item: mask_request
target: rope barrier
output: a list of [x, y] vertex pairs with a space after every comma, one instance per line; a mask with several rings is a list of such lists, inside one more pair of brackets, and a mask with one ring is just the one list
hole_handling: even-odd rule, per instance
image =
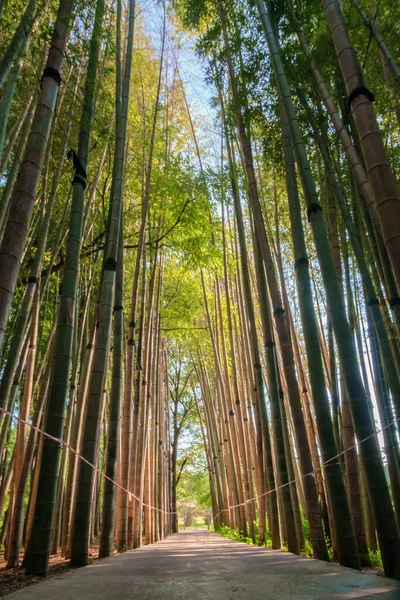
[[[177, 514], [175, 511], [165, 511], [144, 502], [132, 492], [108, 476], [95, 465], [89, 461], [75, 449], [63, 440], [53, 436], [36, 426], [13, 414], [5, 409], [0, 407], [0, 412], [8, 415], [13, 419], [24, 424], [40, 433], [49, 439], [61, 444], [89, 466], [101, 476], [109, 481], [118, 488], [127, 493], [130, 501], [133, 499], [137, 500], [143, 506], [149, 508], [166, 515]], [[400, 417], [356, 443], [352, 446], [338, 453], [320, 465], [320, 467], [309, 472], [299, 478], [295, 478], [288, 482], [249, 499], [241, 503], [229, 506], [219, 511], [215, 516], [215, 519], [224, 512], [240, 507], [260, 498], [276, 492], [281, 489], [299, 481], [320, 471], [327, 466], [333, 461], [364, 443], [390, 427], [400, 421]]]
[[174, 510], [174, 512], [165, 511], [144, 502], [129, 490], [122, 486], [103, 472], [95, 465], [89, 461], [71, 446], [61, 439], [53, 436], [36, 426], [13, 414], [5, 409], [0, 407], [0, 412], [10, 416], [13, 419], [24, 424], [40, 433], [49, 439], [61, 444], [89, 466], [101, 476], [109, 481], [118, 488], [127, 493], [129, 497], [129, 501], [136, 500], [143, 506], [149, 508], [166, 515], [177, 514]]
[[290, 481], [264, 493], [251, 498], [242, 503], [236, 504], [223, 509], [216, 514], [214, 518], [217, 518], [221, 514], [230, 510], [247, 504], [262, 497], [266, 496], [292, 484], [300, 481], [308, 476], [312, 476], [327, 466], [334, 466], [328, 464], [336, 459], [359, 446], [371, 438], [379, 434], [399, 421], [400, 421], [400, 417], [386, 425], [372, 434], [371, 434], [359, 442], [355, 443], [354, 445], [340, 452], [323, 463], [322, 463], [320, 467], [307, 473], [299, 478], [295, 478]]

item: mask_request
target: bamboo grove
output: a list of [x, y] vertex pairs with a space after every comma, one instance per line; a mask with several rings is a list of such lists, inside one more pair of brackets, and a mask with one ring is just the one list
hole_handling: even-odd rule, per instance
[[[7, 568], [22, 566], [29, 574], [46, 575], [50, 556], [59, 553], [75, 567], [88, 565], [93, 547], [103, 557], [157, 541], [178, 530], [177, 507], [182, 473], [191, 466], [182, 432], [201, 439], [215, 529], [230, 528], [258, 543], [359, 569], [379, 550], [386, 575], [400, 580], [400, 211], [399, 186], [400, 154], [400, 9], [387, 0], [313, 0], [306, 3], [289, 0], [153, 0], [136, 5], [134, 0], [0, 0], [0, 353], [0, 539]], [[181, 57], [187, 47], [205, 82], [195, 81]], [[199, 107], [200, 90], [205, 90], [205, 105]]]

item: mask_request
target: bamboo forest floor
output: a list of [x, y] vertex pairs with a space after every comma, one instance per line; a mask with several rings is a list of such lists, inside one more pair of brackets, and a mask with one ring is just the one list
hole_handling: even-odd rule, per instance
[[[0, 600], [12, 593], [18, 590], [43, 581], [42, 577], [25, 574], [24, 570], [20, 568], [6, 569], [7, 560], [4, 557], [4, 552], [0, 552]], [[59, 550], [58, 553], [50, 556], [49, 563], [49, 569], [46, 581], [52, 577], [59, 576], [69, 570], [69, 560], [62, 557]], [[95, 560], [98, 557], [99, 547], [97, 543], [90, 549], [90, 557]], [[23, 558], [23, 553], [21, 550], [20, 558], [21, 562]]]
[[231, 541], [218, 535], [199, 530], [181, 532], [155, 544], [111, 558], [95, 561], [86, 568], [66, 571], [47, 580], [8, 595], [6, 600], [201, 600], [326, 600], [353, 599], [400, 600], [400, 585], [393, 580], [359, 572], [337, 565], [297, 556], [284, 552], [250, 546], [243, 543]]

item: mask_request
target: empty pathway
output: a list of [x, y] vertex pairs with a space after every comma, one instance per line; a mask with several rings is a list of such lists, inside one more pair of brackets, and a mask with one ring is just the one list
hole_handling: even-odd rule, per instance
[[306, 600], [321, 599], [325, 600], [354, 599], [400, 600], [400, 586], [394, 581], [374, 575], [363, 574], [350, 569], [277, 551], [270, 550], [230, 541], [218, 535], [199, 530], [182, 532], [172, 536], [161, 542], [111, 558], [102, 560], [82, 569], [71, 571], [61, 576], [29, 587], [7, 596], [7, 600], [201, 600]]

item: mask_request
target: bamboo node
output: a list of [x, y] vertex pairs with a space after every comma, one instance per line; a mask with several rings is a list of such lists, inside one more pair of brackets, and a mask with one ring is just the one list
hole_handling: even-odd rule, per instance
[[359, 95], [363, 95], [367, 97], [370, 102], [374, 102], [375, 98], [373, 94], [369, 89], [364, 86], [358, 86], [349, 94], [348, 99], [348, 105], [350, 109], [352, 103]]
[[308, 257], [301, 257], [295, 261], [295, 269], [299, 268], [301, 265], [305, 265], [308, 266], [309, 264], [309, 262]]
[[104, 267], [104, 270], [109, 271], [115, 271], [116, 269], [117, 263], [115, 259], [115, 258], [110, 256], [106, 259]]
[[374, 299], [369, 300], [367, 304], [368, 304], [369, 308], [370, 307], [374, 305], [379, 305], [380, 303], [379, 299], [375, 298], [372, 298]]
[[80, 175], [79, 174], [75, 174], [72, 183], [73, 184], [77, 183], [81, 185], [84, 191], [86, 188], [86, 179]]
[[41, 80], [40, 81], [40, 86], [42, 90], [42, 87], [43, 81], [45, 77], [50, 77], [55, 80], [58, 86], [59, 86], [62, 80], [60, 72], [56, 69], [48, 66], [44, 69]]
[[307, 214], [308, 220], [309, 223], [311, 220], [311, 213], [316, 213], [319, 211], [323, 212], [322, 211], [322, 206], [318, 203], [312, 203], [308, 206], [307, 210]]

